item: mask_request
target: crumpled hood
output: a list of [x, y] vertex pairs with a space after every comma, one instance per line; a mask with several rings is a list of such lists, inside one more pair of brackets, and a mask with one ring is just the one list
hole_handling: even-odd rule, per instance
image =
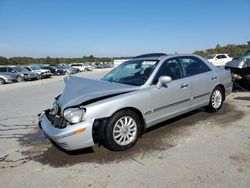
[[102, 97], [115, 94], [132, 91], [138, 89], [138, 87], [137, 86], [133, 86], [122, 84], [111, 82], [100, 80], [96, 80], [84, 78], [80, 77], [70, 76], [67, 81], [64, 90], [59, 99], [59, 104], [61, 108], [61, 110], [63, 110], [67, 107], [78, 105], [82, 104], [84, 102], [101, 97]]

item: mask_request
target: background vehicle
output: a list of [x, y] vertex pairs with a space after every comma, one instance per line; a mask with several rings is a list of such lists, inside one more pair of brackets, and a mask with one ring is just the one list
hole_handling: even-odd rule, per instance
[[11, 68], [6, 66], [4, 67], [0, 67], [0, 83], [3, 84], [13, 82], [20, 82], [24, 80], [24, 75], [17, 72]]
[[50, 64], [50, 66], [57, 67], [59, 69], [63, 70], [65, 74], [75, 74], [78, 72], [76, 70], [69, 66], [58, 64]]
[[38, 77], [37, 73], [35, 73], [31, 72], [24, 68], [20, 66], [16, 66], [14, 67], [10, 67], [12, 70], [13, 72], [13, 70], [21, 74], [24, 78], [24, 80], [28, 81], [31, 80], [39, 79], [39, 75]]
[[156, 124], [200, 107], [204, 107], [211, 112], [215, 112], [220, 109], [226, 96], [231, 92], [232, 86], [231, 75], [229, 71], [214, 66], [206, 60], [196, 55], [174, 55], [170, 56], [164, 55], [146, 54], [123, 63], [109, 73], [100, 80], [95, 80], [78, 77], [70, 77], [66, 80], [66, 85], [62, 94], [56, 97], [52, 109], [46, 110], [39, 115], [39, 125], [48, 137], [65, 150], [74, 150], [92, 146], [96, 143], [101, 143], [110, 150], [119, 151], [130, 148], [135, 145], [139, 137], [148, 128]]
[[247, 81], [250, 82], [250, 50], [244, 54], [244, 55], [237, 59], [232, 60], [234, 61], [228, 62], [225, 66], [225, 68], [231, 70], [232, 74], [235, 79], [242, 79]]
[[91, 71], [95, 68], [94, 67], [88, 64], [86, 64], [86, 69], [87, 71]]
[[103, 63], [101, 64], [99, 64], [95, 67], [98, 69], [110, 68], [111, 66], [109, 64]]
[[86, 71], [86, 66], [82, 63], [73, 63], [71, 64], [70, 65], [70, 66], [76, 68], [80, 69], [80, 71]]
[[65, 73], [65, 71], [64, 70], [59, 68], [55, 66], [45, 66], [41, 68], [48, 70], [54, 75], [64, 75]]
[[43, 69], [39, 68], [41, 67], [29, 66], [24, 66], [24, 68], [31, 72], [33, 72], [37, 74], [38, 78], [38, 79], [43, 78], [49, 78], [53, 75], [52, 74], [49, 70]]
[[227, 54], [212, 54], [210, 55], [206, 58], [206, 59], [214, 65], [217, 66], [225, 66], [226, 63], [231, 61], [233, 58], [232, 58]]

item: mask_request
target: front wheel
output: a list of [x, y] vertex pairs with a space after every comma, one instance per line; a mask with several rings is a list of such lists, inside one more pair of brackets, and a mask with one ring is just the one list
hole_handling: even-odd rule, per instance
[[210, 95], [210, 100], [209, 105], [205, 108], [210, 112], [215, 112], [219, 111], [219, 110], [221, 107], [223, 103], [223, 96], [224, 94], [222, 89], [220, 88], [222, 87], [216, 87], [212, 92], [211, 97]]
[[1, 78], [0, 79], [0, 85], [1, 85], [5, 84], [5, 80]]
[[122, 151], [130, 148], [134, 146], [136, 143], [139, 137], [141, 130], [142, 124], [140, 119], [136, 113], [130, 110], [121, 110], [112, 116], [109, 121], [104, 132], [104, 146], [109, 149], [113, 151]]

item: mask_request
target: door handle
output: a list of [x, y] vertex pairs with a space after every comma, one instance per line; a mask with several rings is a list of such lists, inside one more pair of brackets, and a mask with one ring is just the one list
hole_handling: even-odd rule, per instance
[[217, 79], [217, 76], [213, 76], [211, 79], [212, 81]]
[[184, 83], [183, 82], [180, 86], [180, 88], [184, 88], [188, 87], [188, 84]]

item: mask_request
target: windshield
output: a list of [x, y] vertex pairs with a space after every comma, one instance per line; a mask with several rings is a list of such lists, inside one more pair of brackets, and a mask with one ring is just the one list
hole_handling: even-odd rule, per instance
[[28, 72], [28, 70], [24, 69], [26, 68], [18, 67], [14, 67], [14, 69], [18, 72]]
[[207, 59], [212, 59], [216, 56], [214, 55], [210, 55], [205, 58]]
[[102, 80], [108, 81], [110, 82], [114, 82], [131, 85], [138, 86], [143, 85], [148, 79], [151, 74], [155, 68], [158, 62], [157, 60], [132, 60], [123, 63], [117, 67], [112, 71], [103, 77]]
[[33, 70], [40, 70], [40, 68], [36, 67], [35, 68], [34, 66], [30, 68]]

